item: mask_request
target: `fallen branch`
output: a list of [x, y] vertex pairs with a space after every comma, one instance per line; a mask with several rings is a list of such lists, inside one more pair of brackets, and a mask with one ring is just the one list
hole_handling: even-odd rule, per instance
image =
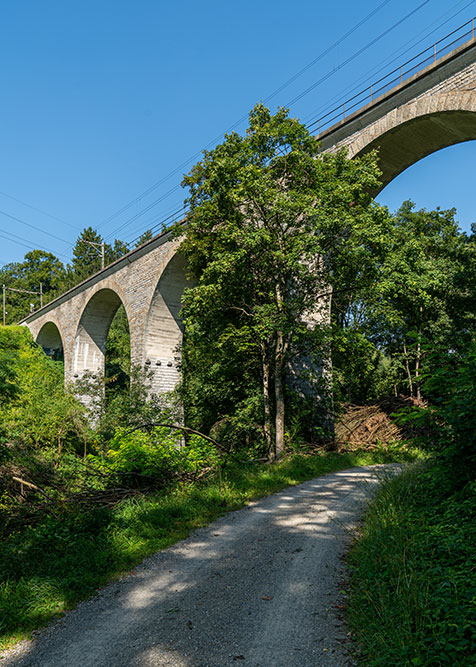
[[28, 487], [33, 489], [37, 491], [49, 500], [52, 501], [54, 500], [47, 494], [41, 488], [36, 485], [21, 478], [12, 475], [12, 479], [17, 482]]

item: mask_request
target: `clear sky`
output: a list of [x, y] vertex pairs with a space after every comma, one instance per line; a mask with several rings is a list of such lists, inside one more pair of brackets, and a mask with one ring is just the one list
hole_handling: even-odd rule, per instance
[[[85, 225], [97, 228], [109, 241], [116, 237], [128, 241], [180, 208], [184, 195], [178, 185], [204, 147], [215, 143], [260, 100], [264, 100], [309, 64], [307, 70], [268, 101], [271, 108], [286, 106], [313, 84], [324, 80], [290, 106], [291, 114], [307, 122], [345, 93], [364, 86], [476, 15], [476, 0], [376, 0], [328, 2], [276, 0], [202, 1], [165, 2], [149, 0], [5, 0], [0, 6], [0, 61], [1, 83], [0, 126], [0, 264], [21, 260], [25, 252], [36, 247], [51, 250], [64, 261], [70, 260], [72, 244]], [[461, 227], [467, 230], [476, 216], [474, 176], [476, 143], [470, 142], [438, 152], [407, 170], [383, 191], [378, 200], [394, 209], [409, 197], [420, 207], [456, 207]], [[13, 233], [22, 245], [1, 237]], [[243, 132], [244, 120], [236, 128]], [[120, 215], [115, 213], [130, 204]]]

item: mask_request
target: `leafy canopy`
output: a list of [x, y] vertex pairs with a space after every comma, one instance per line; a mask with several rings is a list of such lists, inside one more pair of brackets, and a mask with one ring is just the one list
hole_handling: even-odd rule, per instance
[[[186, 335], [184, 362], [194, 385], [192, 412], [220, 422], [237, 413], [262, 422], [265, 433], [268, 413], [276, 419], [275, 434], [281, 448], [284, 407], [283, 382], [287, 364], [292, 357], [309, 352], [312, 336], [328, 318], [330, 283], [339, 288], [344, 282], [365, 280], [381, 243], [379, 231], [386, 216], [372, 201], [369, 192], [377, 186], [379, 173], [374, 154], [350, 161], [344, 152], [320, 154], [318, 142], [298, 120], [289, 117], [287, 110], [280, 108], [274, 116], [261, 103], [251, 110], [246, 136], [230, 133], [216, 149], [204, 153], [204, 157], [184, 179], [183, 184], [189, 188], [190, 212], [180, 249], [186, 256], [197, 285], [184, 295]], [[317, 380], [321, 363], [316, 359], [306, 366], [313, 382]], [[201, 377], [207, 393], [207, 407], [196, 397]], [[345, 273], [338, 268], [343, 261], [352, 268]], [[217, 409], [209, 409], [213, 400]]]

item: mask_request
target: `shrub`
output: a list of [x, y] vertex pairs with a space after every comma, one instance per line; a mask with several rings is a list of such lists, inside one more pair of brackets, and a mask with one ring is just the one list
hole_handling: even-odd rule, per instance
[[147, 486], [166, 486], [174, 479], [196, 474], [204, 468], [216, 466], [220, 459], [219, 454], [211, 443], [198, 436], [191, 436], [184, 445], [181, 432], [163, 426], [155, 427], [148, 432], [137, 430], [129, 432], [119, 428], [109, 443], [109, 449], [103, 457], [89, 455], [89, 462], [101, 469], [105, 468], [112, 474], [111, 483], [115, 483], [116, 478], [122, 485]]

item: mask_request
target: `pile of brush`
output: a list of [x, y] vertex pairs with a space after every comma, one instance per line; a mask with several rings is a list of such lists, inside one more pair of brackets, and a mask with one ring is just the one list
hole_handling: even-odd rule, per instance
[[335, 424], [335, 444], [336, 448], [356, 449], [364, 447], [375, 448], [383, 444], [405, 441], [422, 436], [421, 429], [408, 425], [397, 425], [397, 415], [401, 412], [417, 407], [423, 407], [422, 403], [410, 398], [400, 397], [383, 399], [375, 404], [359, 406], [350, 405], [345, 408]]

